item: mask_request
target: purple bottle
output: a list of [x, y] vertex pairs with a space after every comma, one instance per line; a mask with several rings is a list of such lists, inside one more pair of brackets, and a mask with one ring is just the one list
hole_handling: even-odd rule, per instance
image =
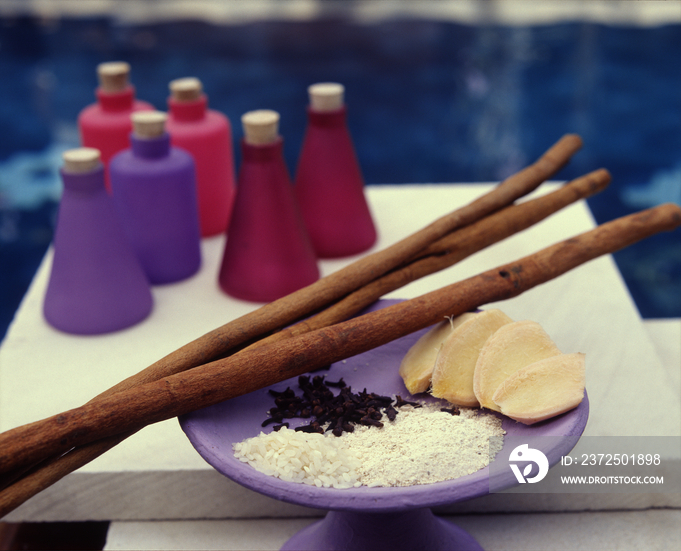
[[85, 107], [78, 115], [77, 123], [83, 147], [97, 148], [100, 152], [102, 161], [105, 167], [105, 184], [110, 192], [110, 185], [107, 168], [110, 160], [116, 153], [129, 147], [129, 137], [131, 130], [130, 114], [135, 111], [142, 110], [151, 110], [155, 108], [149, 103], [136, 99], [134, 86], [130, 82], [131, 66], [125, 62], [108, 62], [97, 65], [97, 72], [99, 85], [95, 91], [97, 101]]
[[195, 165], [190, 154], [179, 148], [170, 146], [170, 136], [165, 130], [166, 114], [158, 111], [141, 111], [131, 115], [133, 126], [130, 149], [122, 151], [112, 158], [109, 168], [113, 199], [126, 232], [151, 283], [163, 284], [181, 281], [195, 274], [201, 266], [200, 235], [197, 200]]
[[54, 252], [49, 280], [44, 300], [43, 311], [45, 318], [50, 325], [64, 332], [82, 335], [92, 335], [117, 331], [133, 325], [147, 317], [151, 310], [153, 302], [147, 278], [122, 228], [110, 196], [105, 187], [104, 171], [99, 150], [92, 148], [80, 148], [64, 152], [64, 164], [61, 174], [64, 186], [53, 243]]
[[278, 134], [279, 113], [269, 110], [258, 110], [244, 114], [242, 120], [245, 136], [241, 143], [242, 159], [237, 185], [237, 191], [219, 276], [219, 284], [226, 293], [236, 298], [256, 302], [270, 302], [312, 283], [319, 278], [317, 260], [311, 245], [296, 203], [290, 178], [282, 155], [283, 141]]

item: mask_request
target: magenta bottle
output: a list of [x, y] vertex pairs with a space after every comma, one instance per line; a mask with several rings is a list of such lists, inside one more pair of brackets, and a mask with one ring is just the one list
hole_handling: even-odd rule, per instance
[[316, 254], [321, 258], [335, 258], [358, 254], [370, 248], [376, 242], [377, 232], [364, 193], [364, 182], [346, 121], [346, 108], [343, 97], [344, 89], [342, 85], [334, 83], [320, 83], [309, 87], [310, 103], [307, 111], [308, 123], [299, 159], [295, 180], [295, 191], [302, 215]]
[[115, 154], [110, 163], [110, 172], [113, 200], [125, 229], [151, 284], [165, 284], [183, 280], [195, 274], [201, 266], [200, 235], [198, 215], [195, 168], [194, 161], [189, 153], [170, 144], [170, 136], [165, 130], [166, 114], [158, 111], [146, 111], [132, 114], [133, 130], [130, 138], [131, 148]]
[[245, 136], [241, 144], [242, 160], [237, 183], [237, 191], [219, 276], [220, 287], [228, 294], [239, 299], [256, 302], [270, 302], [312, 283], [319, 278], [317, 260], [311, 245], [296, 203], [289, 174], [283, 158], [283, 140], [278, 134], [279, 113], [268, 110], [258, 110], [244, 114], [242, 120]]
[[71, 334], [92, 335], [113, 332], [129, 327], [146, 318], [152, 309], [152, 297], [146, 276], [122, 228], [110, 196], [105, 188], [103, 167], [98, 149], [80, 148], [65, 152], [61, 175], [64, 185], [53, 242], [53, 258], [43, 306], [44, 316], [48, 323], [57, 329]]
[[105, 178], [107, 189], [111, 189], [107, 170], [110, 159], [118, 152], [129, 147], [129, 136], [132, 129], [130, 116], [133, 112], [141, 110], [154, 110], [153, 105], [135, 98], [135, 88], [129, 83], [130, 65], [124, 62], [109, 62], [98, 65], [97, 70], [99, 85], [95, 92], [97, 101], [83, 109], [79, 115], [77, 120], [82, 146], [99, 149], [105, 168]]
[[169, 113], [166, 128], [171, 137], [171, 144], [186, 150], [193, 156], [196, 166], [199, 216], [202, 236], [206, 237], [221, 234], [226, 231], [236, 191], [231, 122], [224, 114], [208, 108], [208, 99], [202, 88], [201, 82], [195, 78], [182, 78], [170, 82], [171, 95], [168, 99]]

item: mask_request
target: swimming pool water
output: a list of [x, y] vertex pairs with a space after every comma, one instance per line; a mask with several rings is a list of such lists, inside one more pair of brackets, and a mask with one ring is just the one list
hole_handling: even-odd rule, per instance
[[[294, 170], [306, 122], [304, 112], [307, 85], [329, 79], [345, 84], [349, 124], [366, 181], [370, 184], [497, 181], [531, 162], [564, 133], [575, 132], [584, 137], [585, 147], [557, 177], [568, 179], [603, 166], [614, 175], [610, 188], [588, 202], [598, 223], [666, 201], [681, 202], [681, 25], [673, 24], [652, 27], [614, 26], [584, 22], [528, 26], [472, 25], [417, 19], [392, 19], [370, 24], [339, 18], [298, 21], [264, 21], [235, 25], [217, 25], [190, 21], [128, 26], [107, 18], [41, 20], [29, 17], [0, 18], [0, 257], [0, 332], [2, 336], [51, 238], [59, 192], [60, 151], [77, 145], [76, 115], [94, 99], [95, 66], [102, 61], [123, 60], [130, 62], [138, 97], [165, 111], [168, 81], [191, 75], [201, 78], [212, 106], [231, 118], [236, 140], [241, 136], [240, 115], [249, 110], [266, 107], [280, 112], [288, 169]], [[681, 317], [681, 239], [678, 233], [657, 235], [614, 256], [643, 318]]]

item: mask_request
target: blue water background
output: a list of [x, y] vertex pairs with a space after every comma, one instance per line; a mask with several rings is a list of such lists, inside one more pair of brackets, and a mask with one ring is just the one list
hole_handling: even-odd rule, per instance
[[[233, 122], [235, 142], [241, 137], [240, 116], [251, 109], [268, 108], [280, 111], [286, 161], [293, 174], [305, 126], [306, 86], [317, 81], [337, 81], [345, 84], [350, 128], [367, 184], [497, 181], [527, 165], [565, 133], [577, 132], [586, 144], [557, 178], [569, 179], [603, 166], [613, 174], [612, 186], [588, 202], [598, 223], [667, 201], [681, 203], [681, 26], [674, 24], [653, 27], [613, 26], [584, 22], [529, 26], [467, 25], [439, 21], [396, 19], [367, 25], [336, 17], [302, 22], [266, 21], [229, 26], [187, 21], [130, 26], [105, 18], [45, 20], [22, 17], [0, 19], [0, 335], [5, 331], [51, 239], [60, 191], [58, 172], [61, 151], [79, 144], [75, 121], [80, 110], [94, 100], [95, 66], [102, 61], [123, 60], [130, 62], [138, 97], [165, 111], [168, 81], [188, 75], [201, 78], [213, 108], [224, 112]], [[681, 317], [681, 231], [661, 234], [616, 254], [615, 259], [643, 318]]]

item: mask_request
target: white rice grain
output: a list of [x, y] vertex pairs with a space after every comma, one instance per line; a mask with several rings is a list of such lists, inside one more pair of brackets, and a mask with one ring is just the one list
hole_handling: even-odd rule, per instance
[[359, 465], [359, 459], [351, 452], [347, 452], [340, 447], [336, 437], [329, 434], [324, 435], [299, 432], [284, 427], [278, 431], [268, 434], [261, 433], [257, 436], [232, 445], [236, 457], [241, 461], [247, 463], [259, 471], [272, 476], [277, 476], [283, 480], [299, 482], [320, 487], [350, 488], [360, 485], [355, 471]]
[[258, 436], [233, 444], [234, 454], [238, 460], [269, 476], [320, 487], [347, 488], [425, 484], [454, 478], [475, 472], [489, 463], [489, 436], [504, 434], [500, 419], [462, 407], [459, 416], [442, 413], [437, 405], [401, 410], [396, 422], [386, 422], [382, 429], [357, 426], [354, 432], [337, 437], [328, 432], [321, 434], [300, 432], [283, 427], [278, 431], [267, 434], [261, 432]]

